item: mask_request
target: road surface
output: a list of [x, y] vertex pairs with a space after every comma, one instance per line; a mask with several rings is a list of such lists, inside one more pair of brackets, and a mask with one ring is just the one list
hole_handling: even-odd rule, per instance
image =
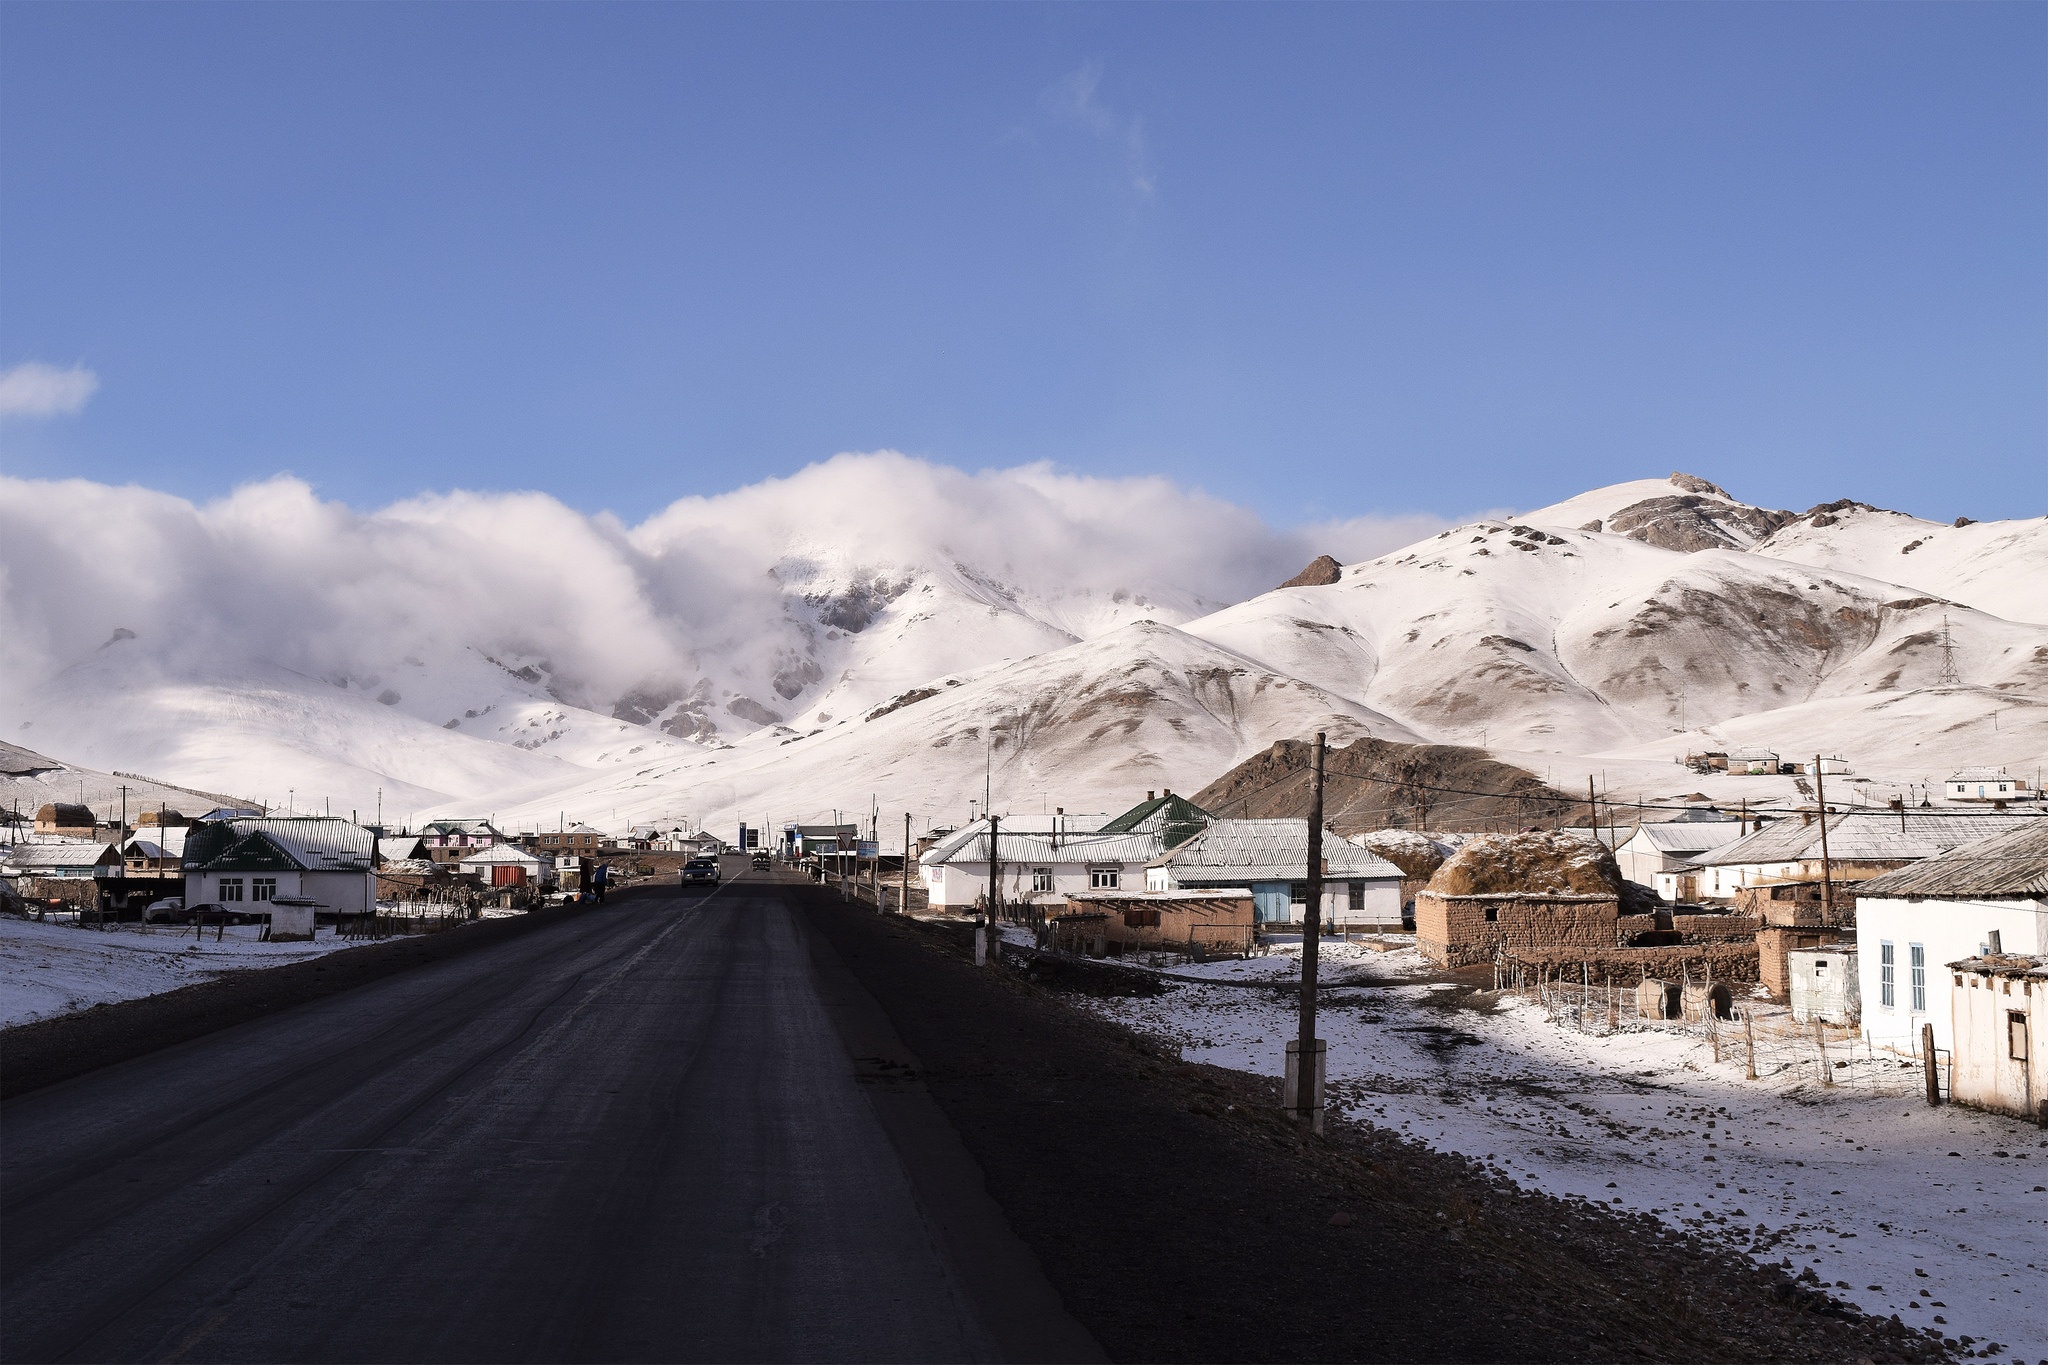
[[772, 876], [740, 874], [717, 889], [642, 893], [562, 924], [25, 1095], [0, 1114], [0, 1356], [25, 1360], [943, 1360], [1100, 1358], [984, 1190], [980, 1172], [916, 1077], [916, 1060]]

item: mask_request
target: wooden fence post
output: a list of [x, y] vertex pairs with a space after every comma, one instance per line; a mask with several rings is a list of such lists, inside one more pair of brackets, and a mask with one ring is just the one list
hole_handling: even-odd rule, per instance
[[1921, 1049], [1923, 1057], [1924, 1074], [1927, 1103], [1932, 1107], [1937, 1107], [1941, 1104], [1938, 1065], [1934, 1044], [1934, 1035], [1932, 1023], [1924, 1023], [1921, 1032]]

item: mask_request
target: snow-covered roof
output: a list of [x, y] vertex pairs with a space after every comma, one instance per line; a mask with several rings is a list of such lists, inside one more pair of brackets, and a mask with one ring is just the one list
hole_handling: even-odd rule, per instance
[[124, 856], [153, 859], [182, 857], [187, 838], [188, 826], [158, 827], [151, 826], [133, 835], [124, 847]]
[[2041, 896], [2048, 893], [2048, 819], [2034, 818], [1993, 836], [1959, 846], [1918, 863], [1859, 884], [1858, 898], [1905, 896], [1960, 899], [1999, 896]]
[[1623, 847], [1638, 842], [1661, 853], [1685, 856], [1696, 854], [1731, 843], [1744, 836], [1741, 822], [1732, 821], [1676, 821], [1642, 825], [1622, 840]]
[[[999, 859], [1007, 864], [1142, 864], [1158, 856], [1165, 847], [1162, 835], [1155, 833], [1125, 833], [1113, 834], [1062, 832], [1056, 839], [1049, 833], [1013, 833], [1005, 820], [997, 835]], [[928, 864], [967, 863], [987, 864], [990, 841], [985, 825], [978, 834], [969, 834], [963, 839], [949, 840], [950, 851], [941, 854], [936, 848], [922, 860]]]
[[2013, 782], [2024, 783], [2024, 779], [2017, 778], [1998, 769], [1987, 767], [1964, 768], [1954, 774], [1946, 780], [1953, 783], [1970, 783]]
[[[1057, 831], [1064, 843], [1068, 837], [1096, 833], [1109, 820], [1105, 814], [1085, 815], [1029, 815], [999, 816], [999, 836], [1003, 845], [1002, 852], [1007, 860], [1012, 837], [1044, 836], [1048, 839]], [[987, 861], [986, 840], [990, 821], [983, 817], [949, 834], [924, 855], [922, 861], [929, 863], [945, 862], [975, 839], [982, 840], [979, 859], [962, 857], [962, 861]], [[824, 834], [841, 827], [819, 826], [814, 828]]]
[[[2044, 818], [2028, 812], [1971, 813], [1947, 811], [1847, 811], [1827, 815], [1828, 852], [1835, 861], [1917, 860], [1934, 857], [1958, 846], [2040, 821]], [[1821, 821], [1785, 818], [1695, 859], [1703, 866], [1731, 866], [1799, 861], [1820, 856]]]
[[448, 819], [429, 822], [423, 826], [422, 834], [432, 834], [443, 835], [485, 833], [496, 835], [497, 831], [488, 819], [474, 818], [472, 819]]
[[480, 866], [487, 865], [514, 864], [528, 866], [541, 866], [553, 864], [552, 856], [535, 853], [513, 844], [499, 843], [464, 856], [458, 861], [462, 865], [476, 864]]
[[52, 840], [20, 843], [8, 846], [4, 860], [6, 864], [21, 871], [31, 871], [37, 868], [72, 868], [93, 866], [112, 857], [114, 845], [106, 843], [77, 840]]
[[[1175, 880], [1184, 884], [1204, 882], [1297, 881], [1307, 877], [1309, 825], [1306, 819], [1215, 820], [1203, 832], [1150, 865], [1168, 868]], [[1326, 877], [1333, 879], [1401, 878], [1399, 868], [1358, 845], [1333, 834], [1325, 834], [1322, 843]]]

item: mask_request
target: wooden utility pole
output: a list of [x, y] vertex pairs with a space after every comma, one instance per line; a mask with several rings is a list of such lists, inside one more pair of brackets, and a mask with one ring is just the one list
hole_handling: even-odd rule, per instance
[[1597, 840], [1599, 829], [1599, 822], [1594, 780], [1593, 776], [1589, 773], [1588, 780], [1588, 819], [1589, 829]]
[[1816, 753], [1814, 764], [1822, 862], [1822, 898], [1823, 924], [1834, 924], [1833, 907], [1831, 861], [1829, 854], [1827, 822], [1827, 808], [1825, 802], [1823, 766], [1821, 756]]
[[1297, 1120], [1319, 1130], [1322, 1123], [1324, 1066], [1324, 1044], [1316, 1036], [1315, 1022], [1322, 890], [1323, 886], [1322, 849], [1326, 733], [1318, 731], [1313, 750], [1311, 800], [1307, 836], [1307, 903], [1304, 908], [1302, 959], [1298, 1029], [1294, 1047], [1294, 1082], [1292, 1098]]
[[1926, 1099], [1929, 1106], [1937, 1107], [1941, 1104], [1938, 1062], [1934, 1042], [1934, 1032], [1932, 1023], [1922, 1024], [1921, 1039]]
[[912, 818], [910, 812], [904, 814], [904, 853], [900, 880], [899, 913], [907, 913], [908, 906], [909, 872], [912, 854], [912, 842], [911, 838]]

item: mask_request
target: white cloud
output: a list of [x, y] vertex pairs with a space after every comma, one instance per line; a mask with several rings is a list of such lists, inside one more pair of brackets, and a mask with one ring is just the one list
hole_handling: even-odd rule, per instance
[[[713, 496], [681, 499], [636, 526], [579, 512], [544, 494], [452, 491], [365, 512], [319, 499], [303, 481], [276, 477], [203, 505], [132, 486], [0, 478], [0, 709], [98, 652], [117, 628], [139, 632], [122, 651], [147, 658], [164, 677], [206, 681], [277, 665], [311, 677], [390, 675], [407, 658], [450, 661], [471, 651], [549, 662], [565, 697], [600, 710], [654, 682], [679, 690], [700, 684], [771, 701], [774, 675], [816, 635], [802, 604], [886, 577], [940, 576], [994, 602], [1011, 592], [1042, 604], [1142, 597], [1179, 618], [1271, 589], [1324, 551], [1349, 562], [1443, 528], [1430, 517], [1362, 518], [1310, 528], [1275, 529], [1250, 510], [1159, 477], [1099, 478], [1040, 465], [970, 472], [891, 452], [840, 455], [792, 474]], [[1085, 611], [1061, 628], [1091, 631]], [[937, 671], [989, 662], [976, 658], [937, 665]]]
[[1041, 93], [1040, 110], [1058, 122], [1083, 129], [1120, 152], [1131, 188], [1148, 199], [1156, 189], [1156, 176], [1151, 166], [1143, 121], [1138, 115], [1122, 116], [1102, 103], [1097, 96], [1103, 74], [1100, 62], [1088, 62]]
[[100, 385], [95, 372], [80, 366], [63, 369], [32, 360], [0, 372], [0, 416], [44, 417], [75, 414], [80, 411]]

